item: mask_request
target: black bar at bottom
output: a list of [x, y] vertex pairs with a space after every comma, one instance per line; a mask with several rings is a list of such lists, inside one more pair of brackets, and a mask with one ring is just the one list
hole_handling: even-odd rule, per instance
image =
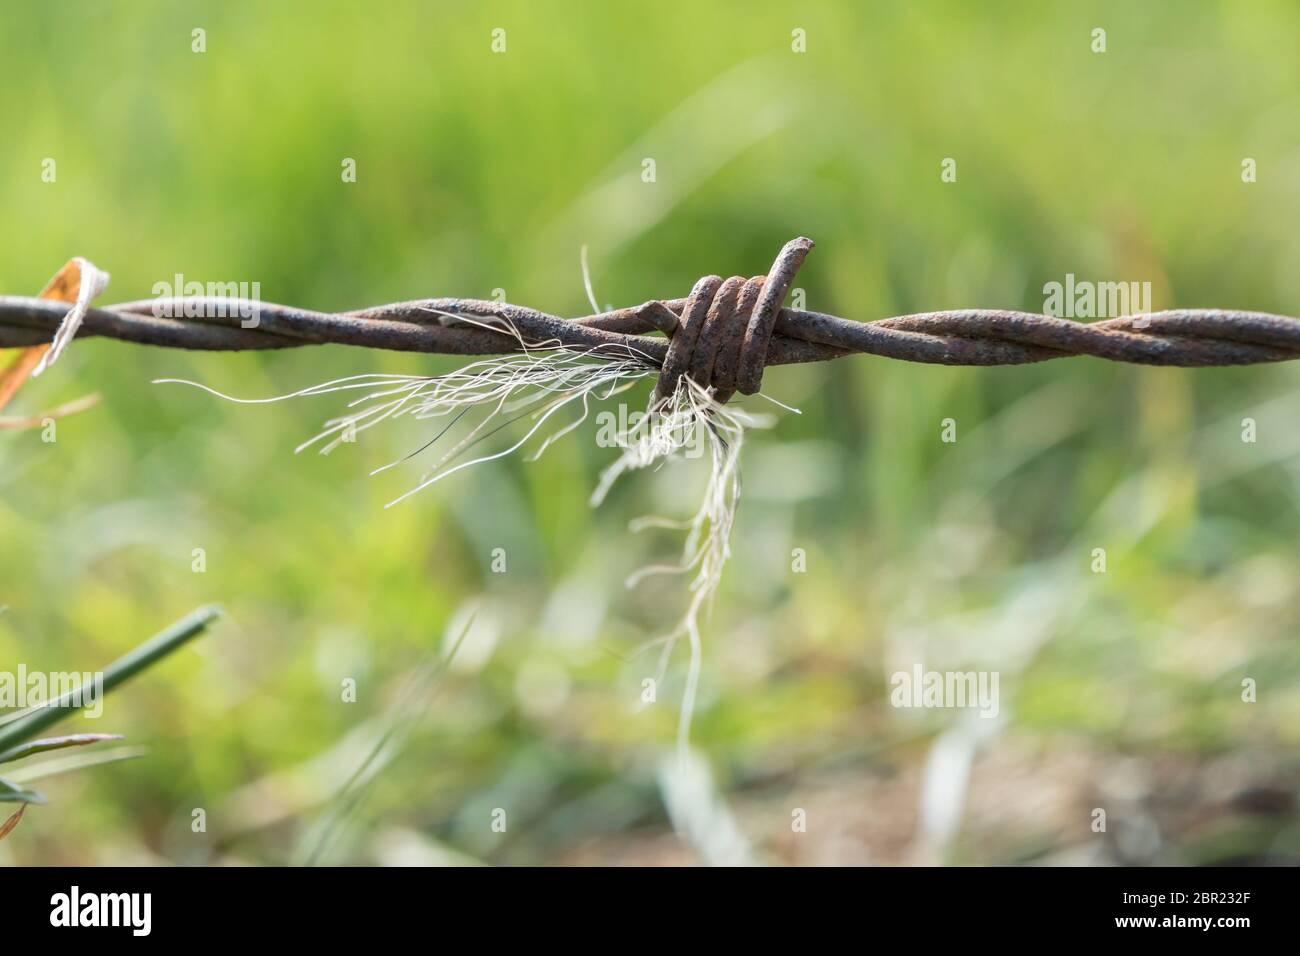
[[811, 934], [848, 933], [865, 940], [880, 932], [921, 932], [924, 942], [1074, 939], [1099, 936], [1184, 939], [1196, 935], [1223, 943], [1261, 932], [1281, 935], [1294, 923], [1299, 882], [1294, 868], [1224, 869], [822, 869], [818, 870], [476, 869], [49, 869], [9, 869], [0, 879], [0, 924], [9, 945], [79, 936], [78, 941], [154, 939], [175, 942], [226, 943], [286, 938], [297, 944], [396, 943], [405, 938], [433, 940], [453, 930], [463, 942], [494, 942], [515, 931], [536, 944], [551, 932], [575, 941], [589, 931], [608, 942], [611, 932], [649, 940], [677, 934], [760, 938], [777, 929]]

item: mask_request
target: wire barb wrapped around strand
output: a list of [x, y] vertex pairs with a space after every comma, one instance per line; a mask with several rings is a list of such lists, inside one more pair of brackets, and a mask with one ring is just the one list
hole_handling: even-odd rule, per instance
[[[1207, 309], [1171, 310], [1086, 323], [1017, 311], [974, 309], [908, 315], [862, 323], [827, 314], [781, 307], [795, 273], [813, 245], [802, 237], [786, 244], [766, 278], [701, 279], [686, 299], [655, 301], [571, 320], [521, 306], [471, 299], [445, 298], [396, 303], [351, 312], [327, 313], [235, 298], [197, 297], [146, 300], [86, 310], [75, 333], [164, 347], [201, 350], [258, 350], [330, 343], [393, 350], [462, 355], [502, 354], [542, 344], [633, 360], [661, 370], [659, 395], [668, 395], [682, 374], [713, 388], [717, 397], [758, 391], [765, 366], [821, 361], [857, 353], [925, 363], [974, 366], [1017, 365], [1082, 354], [1119, 362], [1174, 366], [1222, 366], [1284, 361], [1300, 358], [1300, 319], [1266, 313]], [[64, 302], [0, 295], [0, 347], [22, 347], [48, 343], [72, 307]], [[243, 320], [255, 315], [254, 328]]]
[[659, 326], [671, 336], [656, 393], [662, 400], [672, 396], [683, 373], [702, 386], [713, 386], [716, 402], [725, 403], [737, 389], [746, 395], [758, 392], [773, 332], [784, 298], [798, 269], [814, 244], [807, 238], [798, 238], [784, 245], [767, 277], [733, 277], [724, 281], [715, 275], [699, 279], [680, 311], [680, 322], [673, 330]]

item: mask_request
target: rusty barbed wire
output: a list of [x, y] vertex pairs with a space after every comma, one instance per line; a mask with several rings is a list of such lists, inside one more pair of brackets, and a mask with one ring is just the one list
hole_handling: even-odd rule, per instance
[[[825, 361], [856, 353], [922, 363], [970, 366], [1016, 365], [1082, 355], [1126, 363], [1192, 367], [1243, 365], [1300, 359], [1300, 319], [1266, 313], [1211, 309], [1176, 309], [1085, 323], [1022, 311], [967, 309], [898, 316], [865, 323], [826, 314], [782, 307], [790, 284], [814, 243], [801, 237], [786, 244], [766, 277], [701, 278], [687, 298], [658, 300], [570, 320], [522, 306], [465, 298], [439, 298], [396, 303], [340, 313], [327, 313], [252, 300], [224, 297], [169, 297], [88, 309], [76, 334], [170, 348], [225, 351], [273, 349], [325, 344], [452, 355], [490, 355], [551, 344], [597, 356], [631, 358], [662, 369], [658, 389], [665, 395], [682, 374], [713, 388], [720, 399], [757, 392], [765, 366]], [[0, 348], [47, 344], [71, 307], [68, 303], [28, 297], [0, 296]], [[257, 316], [256, 328], [241, 327], [245, 315]]]

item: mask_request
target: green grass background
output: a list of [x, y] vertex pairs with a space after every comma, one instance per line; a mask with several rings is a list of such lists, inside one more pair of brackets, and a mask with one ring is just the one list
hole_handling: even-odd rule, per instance
[[[561, 315], [587, 312], [578, 255], [585, 243], [602, 304], [684, 295], [700, 274], [762, 273], [784, 240], [806, 234], [819, 243], [798, 280], [810, 307], [859, 319], [962, 306], [1042, 308], [1042, 285], [1065, 277], [1152, 281], [1156, 307], [1221, 306], [1300, 314], [1300, 14], [1291, 3], [629, 3], [7, 3], [0, 32], [1, 291], [32, 295], [74, 254], [113, 273], [107, 302], [143, 298], [159, 280], [258, 281], [264, 298], [328, 311], [433, 295], [505, 296]], [[673, 837], [655, 775], [674, 730], [684, 657], [650, 709], [634, 706], [654, 656], [628, 656], [671, 625], [686, 596], [673, 582], [624, 591], [628, 571], [674, 554], [675, 536], [626, 531], [636, 515], [692, 511], [699, 474], [689, 465], [631, 478], [596, 512], [586, 499], [611, 454], [584, 429], [531, 465], [514, 459], [466, 472], [389, 511], [381, 506], [417, 479], [420, 468], [365, 475], [429, 435], [401, 424], [324, 458], [291, 450], [341, 407], [332, 397], [250, 408], [149, 380], [177, 376], [256, 398], [359, 372], [442, 373], [457, 360], [326, 347], [273, 354], [190, 354], [84, 340], [10, 407], [26, 414], [98, 390], [102, 405], [60, 423], [53, 445], [36, 431], [0, 434], [0, 666], [92, 670], [202, 602], [224, 603], [226, 623], [110, 701], [99, 727], [152, 747], [149, 757], [60, 779], [0, 850], [8, 864], [293, 860], [414, 669], [477, 607], [476, 624], [436, 696], [331, 846], [330, 859], [361, 863], [451, 859], [520, 863], [694, 861], [697, 851]], [[764, 389], [800, 409], [748, 443], [735, 554], [708, 624], [696, 743], [759, 858], [795, 863], [915, 859], [921, 774], [954, 713], [907, 714], [888, 706], [888, 675], [919, 660], [931, 667], [1000, 669], [1004, 722], [979, 753], [970, 789], [939, 779], [964, 821], [936, 858], [987, 864], [1102, 850], [1087, 813], [1110, 806], [1113, 836], [1155, 814], [1157, 858], [1175, 862], [1300, 853], [1294, 799], [1300, 726], [1298, 372], [1292, 365], [1235, 370], [1151, 370], [1084, 359], [986, 371], [859, 359], [768, 372]], [[1279, 813], [1239, 815], [1223, 782], [1284, 795]], [[815, 807], [809, 834], [790, 834], [791, 807]], [[791, 549], [806, 549], [808, 573], [791, 574]], [[1240, 702], [1242, 678], [1258, 680], [1258, 702]], [[945, 417], [957, 419], [958, 443], [938, 441]], [[939, 181], [944, 157], [958, 160], [957, 183]], [[1258, 420], [1258, 442], [1239, 441], [1245, 416]], [[1257, 160], [1258, 182], [1241, 182], [1242, 158]], [[208, 811], [207, 833], [190, 831], [194, 807]], [[206, 29], [207, 53], [190, 52], [193, 28]], [[1091, 52], [1093, 28], [1107, 29], [1107, 53]], [[1096, 547], [1107, 548], [1107, 573], [1089, 571]], [[507, 573], [491, 573], [492, 549], [506, 549]], [[357, 160], [357, 183], [340, 181], [344, 157]], [[57, 160], [57, 183], [41, 182], [43, 158]], [[492, 29], [506, 29], [506, 53], [490, 51]], [[495, 807], [509, 814], [504, 835], [489, 828]], [[339, 700], [346, 677], [358, 682], [356, 703]], [[807, 53], [791, 52], [793, 29], [806, 30]], [[657, 182], [641, 182], [642, 159], [655, 159]]]

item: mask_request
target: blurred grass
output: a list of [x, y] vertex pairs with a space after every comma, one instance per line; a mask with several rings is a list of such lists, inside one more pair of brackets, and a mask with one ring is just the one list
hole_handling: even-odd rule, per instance
[[[259, 281], [263, 298], [331, 310], [433, 295], [492, 295], [572, 315], [586, 310], [577, 251], [589, 244], [597, 296], [618, 305], [685, 293], [699, 275], [761, 272], [786, 238], [807, 234], [819, 243], [800, 279], [810, 307], [859, 318], [971, 305], [1042, 308], [1041, 285], [1065, 276], [1152, 280], [1156, 304], [1300, 312], [1300, 67], [1293, 50], [1300, 14], [1289, 4], [957, 3], [747, 4], [743, 16], [694, 4], [10, 3], [1, 37], [5, 233], [0, 240], [0, 291], [33, 294], [73, 254], [111, 271], [110, 301], [147, 297], [158, 280]], [[353, 848], [357, 862], [449, 852], [496, 862], [679, 858], [654, 840], [667, 831], [654, 768], [673, 730], [680, 672], [647, 711], [634, 708], [651, 661], [622, 659], [669, 624], [683, 595], [673, 584], [623, 592], [628, 570], [674, 553], [676, 538], [627, 534], [629, 517], [691, 508], [689, 468], [634, 478], [597, 513], [585, 501], [609, 453], [582, 431], [535, 463], [495, 462], [383, 511], [419, 470], [365, 473], [423, 440], [401, 426], [323, 458], [290, 451], [340, 406], [330, 398], [249, 409], [148, 380], [184, 376], [239, 395], [269, 396], [354, 372], [442, 372], [455, 360], [324, 348], [265, 355], [189, 355], [86, 340], [20, 395], [15, 414], [100, 390], [103, 405], [59, 424], [54, 445], [35, 432], [0, 436], [0, 659], [51, 671], [118, 654], [164, 619], [217, 599], [232, 617], [219, 635], [109, 704], [114, 728], [154, 747], [148, 759], [61, 780], [0, 853], [9, 862], [285, 860], [318, 805], [347, 777], [348, 734], [384, 713], [411, 671], [477, 595], [481, 614], [434, 712], [367, 801], [377, 838]], [[1155, 370], [1083, 360], [987, 371], [860, 359], [770, 372], [766, 389], [802, 410], [750, 444], [735, 557], [710, 622], [696, 738], [729, 796], [756, 811], [741, 821], [771, 855], [802, 862], [822, 857], [789, 847], [789, 809], [821, 792], [865, 795], [826, 811], [863, 840], [862, 858], [888, 860], [913, 824], [914, 792], [895, 800], [884, 779], [909, 780], [947, 714], [917, 720], [887, 707], [887, 675], [921, 657], [930, 667], [1002, 667], [1008, 742], [1068, 763], [1072, 792], [1088, 793], [1095, 761], [1197, 767], [1232, 752], [1269, 779], [1294, 780], [1300, 711], [1297, 599], [1297, 369]], [[1088, 839], [1084, 809], [1015, 842], [1060, 849]], [[338, 774], [244, 791], [342, 747]], [[970, 839], [959, 851], [995, 863], [1011, 844]], [[1297, 839], [1269, 832], [1250, 852], [1296, 851]], [[279, 822], [253, 828], [241, 792]], [[1259, 680], [1259, 703], [1239, 703], [1241, 677]], [[1244, 415], [1258, 417], [1259, 443], [1237, 440]], [[209, 809], [210, 833], [190, 833], [190, 810]], [[958, 419], [958, 444], [938, 442], [940, 419]], [[512, 808], [506, 835], [488, 829], [497, 806]], [[1108, 573], [1089, 573], [1092, 548], [1108, 548]], [[808, 574], [789, 573], [793, 547], [808, 550]], [[1242, 157], [1258, 160], [1259, 182], [1240, 182]], [[940, 183], [939, 162], [956, 157], [958, 182]], [[1106, 55], [1089, 51], [1093, 27], [1108, 30]], [[340, 703], [340, 681], [356, 678], [359, 701]], [[58, 183], [41, 183], [42, 158], [58, 160]], [[492, 28], [507, 29], [507, 53], [490, 53]], [[808, 53], [789, 52], [794, 27], [807, 30]], [[190, 52], [192, 28], [207, 29], [207, 53]], [[357, 183], [340, 182], [342, 158], [357, 159]], [[507, 549], [508, 573], [490, 572], [494, 547]], [[656, 159], [657, 183], [640, 181], [642, 158]], [[191, 572], [192, 549], [205, 549], [207, 572]]]

